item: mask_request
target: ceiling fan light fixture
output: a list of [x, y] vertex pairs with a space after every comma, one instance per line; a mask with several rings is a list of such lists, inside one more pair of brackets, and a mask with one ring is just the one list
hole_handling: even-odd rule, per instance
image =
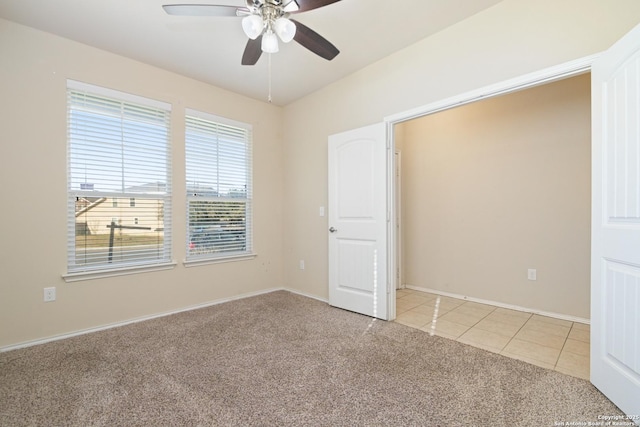
[[288, 43], [294, 38], [296, 31], [296, 27], [294, 23], [290, 20], [284, 17], [280, 17], [274, 22], [273, 27], [276, 33], [284, 43]]
[[242, 28], [245, 33], [250, 39], [254, 40], [263, 33], [264, 26], [264, 22], [261, 16], [252, 14], [247, 16], [242, 19]]
[[279, 50], [278, 42], [278, 38], [275, 33], [270, 30], [268, 30], [263, 36], [261, 44], [261, 48], [263, 52], [268, 53], [277, 53]]

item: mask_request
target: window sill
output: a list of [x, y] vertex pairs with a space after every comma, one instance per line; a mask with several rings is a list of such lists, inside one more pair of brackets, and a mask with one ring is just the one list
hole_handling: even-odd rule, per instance
[[149, 265], [128, 267], [116, 268], [108, 270], [91, 271], [63, 274], [62, 276], [66, 283], [88, 280], [128, 275], [147, 272], [159, 271], [172, 269], [178, 264], [175, 262], [168, 262], [168, 263]]
[[187, 260], [182, 261], [185, 267], [195, 267], [203, 265], [217, 264], [222, 263], [235, 262], [249, 260], [256, 258], [258, 254], [252, 253], [250, 254], [245, 254], [224, 256], [212, 258], [208, 258]]

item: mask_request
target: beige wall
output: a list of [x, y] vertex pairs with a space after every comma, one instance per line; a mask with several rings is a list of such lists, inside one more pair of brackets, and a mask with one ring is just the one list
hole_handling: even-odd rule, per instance
[[[569, 79], [427, 116], [402, 124], [402, 207], [403, 277], [406, 284], [550, 312], [589, 318], [590, 272], [590, 155], [591, 133], [590, 108], [590, 80], [587, 74]], [[526, 280], [529, 267], [537, 269], [537, 281]]]
[[[134, 61], [9, 22], [0, 20], [0, 163], [2, 207], [0, 211], [0, 347], [205, 303], [227, 297], [283, 286], [282, 249], [282, 108], [256, 101]], [[172, 104], [173, 182], [173, 257], [178, 264], [173, 270], [70, 283], [65, 283], [61, 277], [66, 271], [66, 79], [73, 79], [167, 102]], [[252, 124], [254, 133], [254, 223], [256, 260], [184, 268], [185, 249], [184, 111], [188, 107]], [[43, 303], [43, 287], [57, 287], [57, 302]]]
[[[640, 21], [640, 2], [633, 0], [538, 0], [505, 0], [495, 6], [421, 41], [305, 98], [284, 108], [285, 132], [284, 144], [285, 190], [285, 243], [284, 250], [285, 282], [289, 287], [324, 298], [328, 297], [327, 256], [327, 220], [318, 216], [318, 206], [327, 206], [327, 137], [335, 133], [382, 121], [384, 117], [472, 90], [605, 50]], [[298, 270], [298, 259], [306, 259], [306, 270]]]

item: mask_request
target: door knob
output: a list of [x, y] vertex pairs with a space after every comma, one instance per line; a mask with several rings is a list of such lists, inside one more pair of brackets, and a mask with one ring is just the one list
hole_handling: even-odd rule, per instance
[[331, 233], [334, 233], [338, 231], [336, 228], [332, 227], [330, 227], [329, 230]]

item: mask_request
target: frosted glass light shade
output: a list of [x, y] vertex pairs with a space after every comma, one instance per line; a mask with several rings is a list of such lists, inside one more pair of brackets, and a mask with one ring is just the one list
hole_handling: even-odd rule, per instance
[[263, 52], [268, 53], [275, 53], [279, 51], [278, 40], [276, 34], [271, 31], [267, 31], [263, 36], [261, 46]]
[[249, 15], [242, 19], [242, 27], [245, 33], [250, 39], [254, 40], [262, 33], [264, 26], [264, 22], [261, 16], [255, 15]]
[[296, 27], [294, 23], [288, 19], [283, 17], [279, 17], [274, 23], [273, 26], [276, 33], [280, 38], [283, 42], [287, 43], [291, 41], [294, 37], [296, 32]]

